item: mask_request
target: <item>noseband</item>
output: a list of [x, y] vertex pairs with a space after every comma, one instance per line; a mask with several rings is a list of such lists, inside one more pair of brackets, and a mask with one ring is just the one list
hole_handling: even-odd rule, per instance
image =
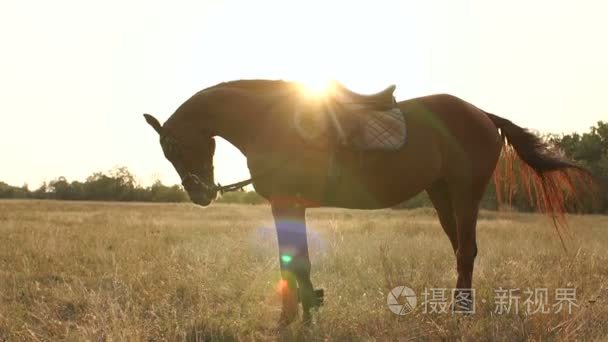
[[195, 184], [203, 187], [207, 190], [210, 187], [202, 181], [197, 175], [191, 172], [188, 172], [185, 177], [182, 178], [182, 186], [186, 187], [186, 183], [190, 181]]

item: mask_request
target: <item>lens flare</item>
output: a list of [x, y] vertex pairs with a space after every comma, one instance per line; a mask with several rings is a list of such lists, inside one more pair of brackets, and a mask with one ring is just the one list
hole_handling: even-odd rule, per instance
[[333, 81], [330, 79], [322, 79], [312, 79], [308, 80], [300, 81], [298, 83], [302, 92], [307, 96], [312, 97], [322, 97], [328, 94], [331, 90], [333, 86]]
[[277, 285], [277, 291], [279, 295], [284, 294], [288, 287], [288, 283], [287, 280], [284, 279], [280, 279]]
[[292, 256], [285, 254], [284, 254], [280, 256], [280, 258], [283, 264], [289, 264], [292, 260], [293, 259]]

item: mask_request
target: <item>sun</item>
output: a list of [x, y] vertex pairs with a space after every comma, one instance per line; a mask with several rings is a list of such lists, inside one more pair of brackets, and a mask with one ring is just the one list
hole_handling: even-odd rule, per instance
[[334, 81], [334, 80], [328, 77], [309, 77], [299, 78], [297, 81], [305, 95], [315, 97], [320, 97], [326, 95], [331, 91]]

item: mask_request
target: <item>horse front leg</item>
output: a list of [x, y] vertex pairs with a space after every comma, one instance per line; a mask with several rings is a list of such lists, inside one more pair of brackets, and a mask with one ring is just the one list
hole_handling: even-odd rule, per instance
[[310, 276], [311, 266], [308, 251], [307, 236], [305, 218], [305, 208], [299, 207], [295, 205], [273, 204], [272, 209], [276, 227], [279, 247], [279, 259], [282, 280], [279, 288], [282, 299], [282, 311], [279, 325], [286, 325], [292, 322], [298, 316], [298, 301], [302, 301], [304, 321], [309, 321], [311, 317], [310, 310], [320, 305], [323, 295], [322, 290], [314, 291]]

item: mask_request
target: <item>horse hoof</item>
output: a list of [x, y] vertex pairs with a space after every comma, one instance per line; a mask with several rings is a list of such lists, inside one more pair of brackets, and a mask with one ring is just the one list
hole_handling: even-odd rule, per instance
[[321, 306], [324, 302], [324, 290], [322, 289], [318, 289], [314, 290], [314, 297], [315, 299], [314, 306], [317, 307]]

